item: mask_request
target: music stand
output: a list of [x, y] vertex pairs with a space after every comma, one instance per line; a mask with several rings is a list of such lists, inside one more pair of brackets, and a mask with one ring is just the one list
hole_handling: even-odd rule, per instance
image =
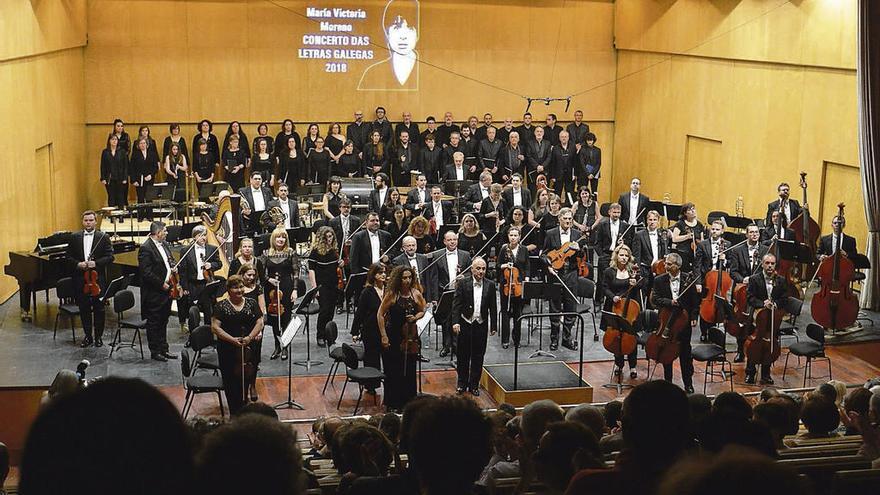
[[[535, 299], [551, 301], [552, 300], [560, 300], [562, 292], [562, 286], [554, 282], [537, 282], [527, 281], [523, 283], [523, 299]], [[555, 355], [542, 349], [543, 329], [540, 325], [539, 319], [539, 348], [528, 357], [531, 359], [540, 356], [555, 358]], [[560, 319], [560, 325], [565, 324]]]
[[663, 203], [662, 210], [662, 215], [666, 220], [667, 226], [671, 218], [674, 221], [680, 217], [683, 205], [679, 204]]
[[[363, 272], [359, 273], [353, 273], [349, 274], [343, 293], [347, 310], [351, 310], [351, 301], [359, 300], [359, 298], [365, 284], [367, 272]], [[346, 326], [349, 326], [349, 318], [351, 311], [347, 311], [346, 312]], [[354, 302], [355, 310], [358, 302]], [[357, 297], [353, 297], [356, 293]]]
[[726, 215], [724, 217], [726, 223], [728, 227], [735, 229], [739, 229], [744, 230], [749, 226], [755, 224], [754, 220], [750, 218]]
[[[434, 320], [436, 325], [440, 326], [448, 324], [448, 319], [451, 313], [454, 297], [454, 290], [448, 290], [442, 293], [438, 301], [437, 307], [434, 313]], [[454, 353], [450, 353], [450, 358], [448, 362], [441, 362], [436, 364], [447, 367], [455, 367], [454, 357]], [[436, 332], [439, 334], [443, 332]]]
[[[318, 292], [318, 287], [316, 286], [308, 290], [300, 300], [298, 307], [293, 310], [293, 314], [304, 316], [306, 321], [305, 326], [305, 331], [307, 347], [306, 350], [307, 352], [306, 359], [294, 362], [293, 364], [295, 364], [306, 367], [309, 371], [312, 365], [318, 365], [322, 364], [322, 361], [312, 360], [310, 358], [310, 332], [309, 317], [307, 310], [309, 306], [315, 298]], [[288, 344], [288, 354], [291, 354], [290, 344]]]
[[[430, 324], [430, 322], [433, 318], [433, 312], [431, 306], [428, 305], [422, 318], [416, 322], [420, 341], [423, 334]], [[421, 348], [417, 360], [418, 390], [420, 394], [422, 390], [422, 359]]]
[[471, 185], [475, 184], [475, 181], [464, 179], [466, 180], [447, 180], [443, 185], [444, 195], [453, 196], [454, 200], [455, 217], [460, 220], [461, 218], [461, 203], [463, 195], [465, 194]]
[[215, 188], [213, 183], [198, 183], [198, 197], [200, 201], [208, 202], [214, 191]]
[[125, 276], [121, 276], [117, 278], [112, 280], [107, 286], [103, 294], [100, 298], [103, 302], [113, 298], [119, 291], [124, 290], [128, 286], [130, 282], [134, 275], [127, 275]]
[[[606, 323], [606, 328], [610, 325], [615, 327], [625, 332], [635, 335], [635, 331], [632, 325], [625, 319], [615, 313], [603, 310], [601, 314]], [[616, 388], [619, 396], [621, 394], [623, 389], [632, 388], [634, 385], [622, 383], [622, 378], [623, 372], [621, 368], [619, 375], [617, 373], [617, 383], [611, 382], [602, 385], [603, 388]]]
[[791, 261], [800, 264], [811, 264], [813, 261], [813, 256], [809, 246], [794, 241], [777, 239], [776, 242], [778, 257], [784, 260]]
[[[281, 343], [287, 342], [284, 346], [288, 348], [288, 353], [291, 354], [291, 345], [292, 341], [299, 329], [302, 325], [302, 321], [299, 315], [295, 315], [291, 320], [281, 335]], [[292, 399], [292, 359], [288, 359], [288, 395], [287, 400], [273, 406], [274, 409], [292, 409], [305, 410], [303, 406]]]

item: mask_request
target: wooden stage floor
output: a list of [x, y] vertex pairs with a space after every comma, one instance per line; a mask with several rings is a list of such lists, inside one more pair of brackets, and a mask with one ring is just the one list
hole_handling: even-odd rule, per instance
[[[340, 374], [328, 388], [325, 395], [321, 394], [326, 376], [296, 376], [293, 380], [293, 399], [305, 407], [305, 411], [291, 410], [279, 410], [279, 418], [286, 420], [302, 420], [331, 415], [351, 415], [357, 396], [357, 387], [349, 383], [339, 411], [336, 406], [345, 376]], [[871, 377], [880, 375], [880, 368], [854, 356], [848, 349], [859, 345], [827, 347], [827, 355], [831, 358], [833, 378], [848, 383], [862, 383]], [[584, 362], [584, 380], [593, 387], [593, 402], [600, 403], [618, 399], [626, 395], [627, 389], [619, 397], [616, 389], [602, 387], [610, 378], [613, 360]], [[422, 378], [422, 393], [441, 395], [455, 393], [456, 377], [454, 370], [423, 371]], [[257, 389], [260, 401], [273, 405], [287, 399], [287, 378], [281, 377], [258, 378]], [[776, 388], [785, 389], [801, 388], [803, 384], [803, 369], [792, 368], [798, 364], [794, 356], [790, 358], [785, 380], [782, 380], [783, 363], [786, 351], [773, 367], [772, 374]], [[189, 417], [197, 415], [219, 416], [220, 412], [215, 395], [205, 394], [196, 398]], [[763, 387], [744, 384], [744, 364], [734, 364], [734, 390], [741, 393], [758, 392]], [[382, 412], [380, 388], [376, 404], [373, 397], [365, 394], [358, 414], [370, 414]], [[827, 366], [823, 360], [813, 364], [813, 375], [818, 377], [807, 381], [807, 386], [814, 386], [827, 381]], [[159, 387], [181, 409], [185, 394], [182, 386]], [[637, 369], [639, 377], [633, 381], [624, 376], [624, 383], [635, 385], [647, 381], [647, 362], [640, 358]], [[702, 392], [703, 375], [704, 369], [702, 363], [695, 362], [694, 386], [697, 392]], [[712, 395], [729, 390], [729, 382], [707, 384], [706, 393]], [[481, 408], [490, 408], [498, 406], [485, 390], [476, 399]], [[680, 370], [676, 361], [673, 382], [681, 386]], [[654, 373], [654, 378], [662, 378], [662, 367], [658, 366]], [[578, 363], [568, 363], [576, 372]], [[733, 359], [733, 352], [727, 358]]]

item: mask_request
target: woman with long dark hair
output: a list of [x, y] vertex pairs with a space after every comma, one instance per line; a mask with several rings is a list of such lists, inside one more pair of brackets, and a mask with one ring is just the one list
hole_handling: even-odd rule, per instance
[[187, 158], [187, 162], [189, 162], [189, 152], [186, 141], [182, 136], [180, 126], [178, 123], [173, 123], [169, 125], [169, 136], [166, 136], [163, 145], [163, 157], [168, 156], [171, 150], [171, 145], [176, 144], [178, 145], [182, 154]]
[[268, 150], [270, 154], [275, 154], [275, 149], [274, 147], [275, 143], [273, 137], [268, 134], [268, 124], [262, 123], [258, 125], [257, 131], [257, 135], [254, 137], [251, 149], [255, 151], [258, 147], [257, 144], [260, 139], [266, 140], [268, 145]]
[[323, 197], [324, 203], [324, 208], [323, 212], [324, 216], [327, 220], [334, 218], [340, 214], [340, 209], [339, 205], [341, 200], [347, 196], [342, 190], [342, 182], [340, 178], [336, 176], [332, 176], [329, 180], [326, 191]]
[[108, 136], [106, 148], [102, 152], [100, 167], [100, 177], [101, 183], [106, 187], [108, 198], [108, 206], [117, 207], [125, 206], [127, 203], [129, 172], [129, 163], [127, 153], [119, 145], [119, 139], [116, 133], [112, 133]]
[[278, 143], [279, 152], [278, 156], [279, 166], [279, 170], [281, 177], [281, 182], [288, 184], [295, 190], [298, 187], [304, 185], [305, 181], [303, 171], [302, 173], [303, 161], [302, 156], [298, 149], [295, 137], [291, 136], [283, 143]]
[[318, 300], [319, 310], [316, 333], [318, 347], [324, 347], [326, 343], [325, 330], [326, 324], [333, 319], [334, 312], [338, 296], [338, 281], [337, 268], [341, 267], [341, 260], [337, 245], [335, 233], [332, 227], [322, 226], [317, 231], [312, 242], [311, 248], [308, 258], [308, 275], [312, 286], [318, 288]]
[[303, 138], [302, 143], [302, 149], [306, 157], [308, 157], [313, 149], [316, 148], [316, 143], [317, 139], [321, 137], [319, 127], [317, 123], [313, 123], [308, 126], [306, 134]]
[[374, 176], [379, 173], [389, 173], [387, 151], [384, 144], [381, 139], [381, 134], [377, 131], [372, 131], [370, 142], [367, 143], [363, 152], [363, 161], [366, 172], [369, 176]]
[[169, 151], [164, 160], [164, 167], [168, 182], [175, 184], [174, 197], [174, 201], [184, 201], [190, 199], [185, 197], [187, 176], [189, 169], [186, 156], [180, 148], [179, 143], [171, 142]]
[[[190, 163], [196, 164], [196, 155], [199, 151], [199, 141], [204, 140], [207, 145], [207, 150], [212, 156], [215, 161], [212, 165], [215, 169], [212, 174], [217, 173], [219, 166], [219, 162], [221, 154], [218, 139], [213, 133], [213, 124], [208, 119], [204, 119], [197, 125], [197, 134], [193, 137], [192, 142], [193, 158]], [[218, 176], [217, 180], [222, 180]]]
[[285, 119], [282, 123], [280, 132], [276, 136], [274, 141], [276, 154], [280, 154], [286, 151], [284, 143], [287, 143], [289, 138], [295, 138], [295, 145], [299, 153], [302, 154], [301, 143], [301, 139], [299, 135], [296, 131], [295, 125], [291, 119]]
[[275, 157], [271, 155], [268, 149], [268, 141], [262, 140], [257, 142], [257, 147], [254, 151], [253, 157], [251, 161], [251, 175], [255, 172], [261, 172], [264, 178], [268, 177], [270, 178], [269, 182], [270, 186], [274, 186], [276, 179], [274, 172]]
[[248, 138], [238, 121], [232, 121], [229, 125], [226, 132], [222, 148], [227, 149], [230, 137], [235, 135], [239, 140], [239, 146], [248, 158], [251, 156], [250, 143], [248, 142]]
[[[350, 332], [354, 341], [362, 340], [364, 348], [364, 366], [380, 369], [380, 357], [382, 349], [378, 320], [375, 316], [379, 311], [384, 295], [387, 275], [385, 265], [381, 263], [373, 263], [367, 272], [365, 284], [359, 298], [356, 312]], [[375, 387], [367, 386], [368, 392], [375, 393]]]
[[334, 163], [338, 163], [339, 159], [343, 152], [344, 144], [346, 140], [345, 136], [342, 132], [341, 125], [338, 123], [334, 123], [330, 125], [325, 141], [325, 145], [331, 153], [331, 157]]
[[419, 358], [418, 351], [412, 352], [422, 345], [417, 338], [412, 338], [412, 327], [424, 314], [426, 304], [419, 284], [417, 275], [410, 266], [397, 266], [392, 270], [382, 302], [376, 316], [383, 353], [383, 369], [385, 376], [385, 389], [384, 402], [390, 411], [400, 411], [417, 394], [417, 380], [416, 365]]
[[314, 181], [319, 184], [326, 184], [331, 173], [331, 161], [330, 151], [324, 147], [325, 142], [323, 137], [318, 136], [314, 142], [314, 148], [307, 152], [308, 172], [308, 181]]

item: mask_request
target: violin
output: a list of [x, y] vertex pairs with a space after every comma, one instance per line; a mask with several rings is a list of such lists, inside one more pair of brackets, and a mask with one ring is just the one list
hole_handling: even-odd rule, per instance
[[180, 278], [179, 273], [175, 270], [173, 270], [170, 275], [167, 282], [169, 286], [169, 294], [172, 299], [180, 299], [183, 294], [183, 290], [180, 284]]
[[286, 309], [281, 301], [284, 296], [284, 292], [277, 286], [269, 290], [268, 299], [267, 313], [271, 315], [279, 317], [285, 313]]
[[[818, 324], [827, 329], [837, 330], [847, 328], [855, 323], [858, 314], [859, 306], [858, 300], [853, 294], [850, 284], [855, 274], [855, 268], [853, 262], [842, 252], [843, 226], [841, 221], [841, 230], [838, 236], [838, 243], [833, 255], [824, 258], [817, 269], [816, 276], [821, 279], [821, 288], [813, 297], [811, 304], [811, 313], [814, 319]], [[839, 203], [838, 208], [838, 217], [843, 219], [844, 203]]]
[[652, 273], [656, 276], [666, 273], [665, 259], [661, 258], [651, 264], [651, 269]]
[[[86, 295], [93, 297], [98, 297], [101, 292], [101, 288], [98, 282], [98, 273], [96, 268], [87, 268], [83, 274], [84, 278], [83, 293]], [[103, 237], [94, 241], [90, 252], [85, 261], [87, 262], [91, 261], [96, 247]]]
[[[616, 355], [626, 355], [636, 351], [637, 341], [635, 334], [624, 329], [618, 328], [613, 325], [607, 325], [605, 331], [603, 338], [603, 346], [609, 352]], [[634, 300], [632, 295], [634, 289], [639, 286], [636, 284], [631, 286], [626, 292], [626, 297], [615, 303], [612, 308], [612, 312], [616, 314], [633, 326], [641, 312], [641, 307], [638, 301]], [[638, 272], [636, 267], [630, 274], [631, 279], [638, 279]]]
[[[202, 268], [202, 271], [203, 277], [206, 282], [210, 282], [214, 281], [213, 271], [209, 268]], [[201, 263], [203, 266], [206, 262], [206, 258], [203, 256], [201, 256]]]
[[520, 276], [520, 270], [514, 265], [513, 254], [508, 244], [506, 246], [509, 262], [512, 266], [501, 269], [502, 282], [501, 285], [501, 290], [504, 297], [522, 297], [523, 293], [523, 283]]
[[[678, 343], [681, 333], [690, 327], [689, 313], [682, 306], [662, 307], [659, 312], [659, 328], [649, 335], [645, 346], [646, 356], [650, 359], [665, 365], [671, 364], [679, 355], [679, 348]], [[679, 294], [678, 300], [680, 301], [685, 292], [693, 286], [697, 279], [693, 279]]]
[[401, 351], [406, 355], [418, 355], [420, 352], [422, 343], [419, 335], [417, 321], [410, 322], [408, 317], [416, 314], [415, 301], [412, 299], [412, 304], [407, 307], [405, 320], [401, 331], [402, 333], [402, 338], [400, 346]]
[[[705, 293], [700, 305], [700, 316], [702, 321], [715, 324], [724, 322], [726, 318], [727, 297], [733, 285], [733, 283], [730, 273], [720, 268], [708, 272], [704, 278], [704, 283]], [[718, 265], [722, 265], [721, 253], [719, 253]]]
[[549, 262], [551, 267], [555, 270], [561, 270], [564, 266], [568, 259], [577, 254], [580, 250], [580, 246], [577, 242], [571, 241], [566, 243], [558, 248], [547, 253], [546, 257]]

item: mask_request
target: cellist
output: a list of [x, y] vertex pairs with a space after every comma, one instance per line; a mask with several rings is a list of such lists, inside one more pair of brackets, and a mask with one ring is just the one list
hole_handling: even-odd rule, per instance
[[[692, 327], [695, 326], [698, 313], [700, 300], [696, 291], [692, 289], [686, 290], [693, 279], [693, 274], [681, 271], [682, 258], [678, 253], [668, 253], [665, 258], [666, 273], [659, 275], [653, 279], [651, 298], [652, 306], [657, 309], [666, 308], [674, 309], [679, 308], [689, 314], [689, 325], [678, 334], [679, 361], [684, 389], [688, 393], [694, 393], [692, 378], [694, 372], [691, 342]], [[671, 363], [663, 365], [665, 380], [672, 383], [673, 367]]]
[[[550, 252], [558, 249], [569, 242], [578, 242], [583, 235], [578, 230], [573, 228], [573, 211], [569, 208], [562, 208], [559, 214], [559, 226], [546, 232], [542, 254], [542, 261], [547, 264], [548, 280], [553, 283], [562, 282], [569, 290], [563, 288], [560, 300], [551, 300], [551, 312], [555, 313], [564, 312], [574, 312], [576, 308], [576, 302], [568, 291], [578, 287], [577, 265], [575, 255], [569, 258], [560, 270], [554, 270], [546, 256]], [[572, 350], [577, 350], [578, 342], [572, 339], [572, 329], [576, 319], [572, 316], [565, 316], [563, 324], [562, 346]], [[551, 317], [551, 336], [550, 351], [558, 349], [559, 340], [560, 316]], [[619, 217], [619, 206], [617, 210]]]
[[[757, 273], [761, 266], [761, 260], [763, 256], [767, 251], [767, 247], [760, 243], [760, 230], [757, 225], [753, 224], [747, 227], [746, 234], [746, 243], [739, 246], [731, 250], [730, 255], [730, 264], [731, 276], [735, 284], [748, 284], [751, 276]], [[742, 334], [737, 336], [737, 351], [734, 363], [744, 362], [743, 345], [746, 336]]]
[[[765, 254], [762, 259], [762, 272], [749, 278], [748, 287], [748, 298], [749, 306], [755, 310], [762, 308], [775, 308], [781, 311], [780, 305], [787, 297], [787, 281], [776, 273], [777, 258], [772, 254]], [[774, 381], [770, 375], [771, 365], [761, 363], [760, 385], [772, 385]], [[745, 383], [754, 385], [757, 366], [755, 362], [747, 362]], [[750, 332], [754, 331], [753, 327]]]
[[[704, 286], [703, 285], [707, 273], [715, 269], [722, 270], [726, 269], [726, 256], [723, 251], [730, 247], [730, 242], [722, 238], [724, 228], [724, 224], [719, 220], [714, 220], [710, 227], [710, 238], [699, 242], [696, 249], [693, 266], [693, 273], [699, 280], [696, 285], [696, 289], [698, 293], [702, 294]], [[708, 330], [713, 324], [706, 322], [700, 320], [701, 341], [706, 341]], [[729, 298], [728, 295], [724, 295], [725, 299]]]
[[817, 253], [820, 261], [835, 253], [839, 245], [842, 245], [841, 250], [843, 254], [849, 257], [857, 253], [856, 240], [851, 236], [843, 234], [843, 239], [841, 243], [839, 238], [845, 225], [845, 218], [835, 216], [832, 220], [833, 233], [822, 237], [820, 240]]
[[[510, 335], [510, 318], [514, 319], [514, 328], [513, 341], [515, 346], [519, 346], [520, 338], [521, 323], [519, 319], [522, 313], [523, 303], [522, 295], [516, 297], [513, 286], [529, 280], [530, 276], [529, 270], [530, 266], [528, 250], [520, 244], [521, 234], [519, 227], [510, 227], [507, 231], [508, 243], [502, 246], [499, 252], [497, 261], [500, 269], [498, 283], [501, 294], [501, 308], [502, 346], [505, 350], [509, 347]], [[511, 268], [515, 268], [517, 273], [508, 275], [508, 269], [512, 272]]]
[[[629, 296], [634, 301], [639, 301], [638, 288], [639, 280], [637, 279], [638, 267], [634, 262], [630, 249], [626, 244], [621, 244], [613, 251], [609, 268], [605, 268], [602, 277], [603, 282], [602, 287], [605, 296], [604, 311], [613, 311], [614, 304]], [[631, 379], [635, 379], [637, 375], [636, 369], [637, 349], [626, 355], [629, 366]], [[621, 375], [624, 362], [624, 355], [614, 354], [615, 363], [614, 376]], [[601, 329], [605, 332], [606, 326], [605, 317], [600, 324]]]
[[[91, 210], [87, 210], [82, 215], [83, 230], [73, 234], [67, 248], [67, 262], [72, 267], [73, 275], [72, 279], [75, 299], [79, 308], [85, 336], [80, 345], [84, 348], [94, 344], [97, 348], [103, 345], [102, 338], [105, 325], [105, 313], [104, 302], [100, 297], [84, 290], [86, 285], [86, 276], [91, 272], [95, 273], [94, 277], [100, 291], [106, 290], [106, 267], [113, 262], [114, 258], [109, 235], [97, 229], [97, 214]], [[91, 332], [94, 325], [94, 338]]]

